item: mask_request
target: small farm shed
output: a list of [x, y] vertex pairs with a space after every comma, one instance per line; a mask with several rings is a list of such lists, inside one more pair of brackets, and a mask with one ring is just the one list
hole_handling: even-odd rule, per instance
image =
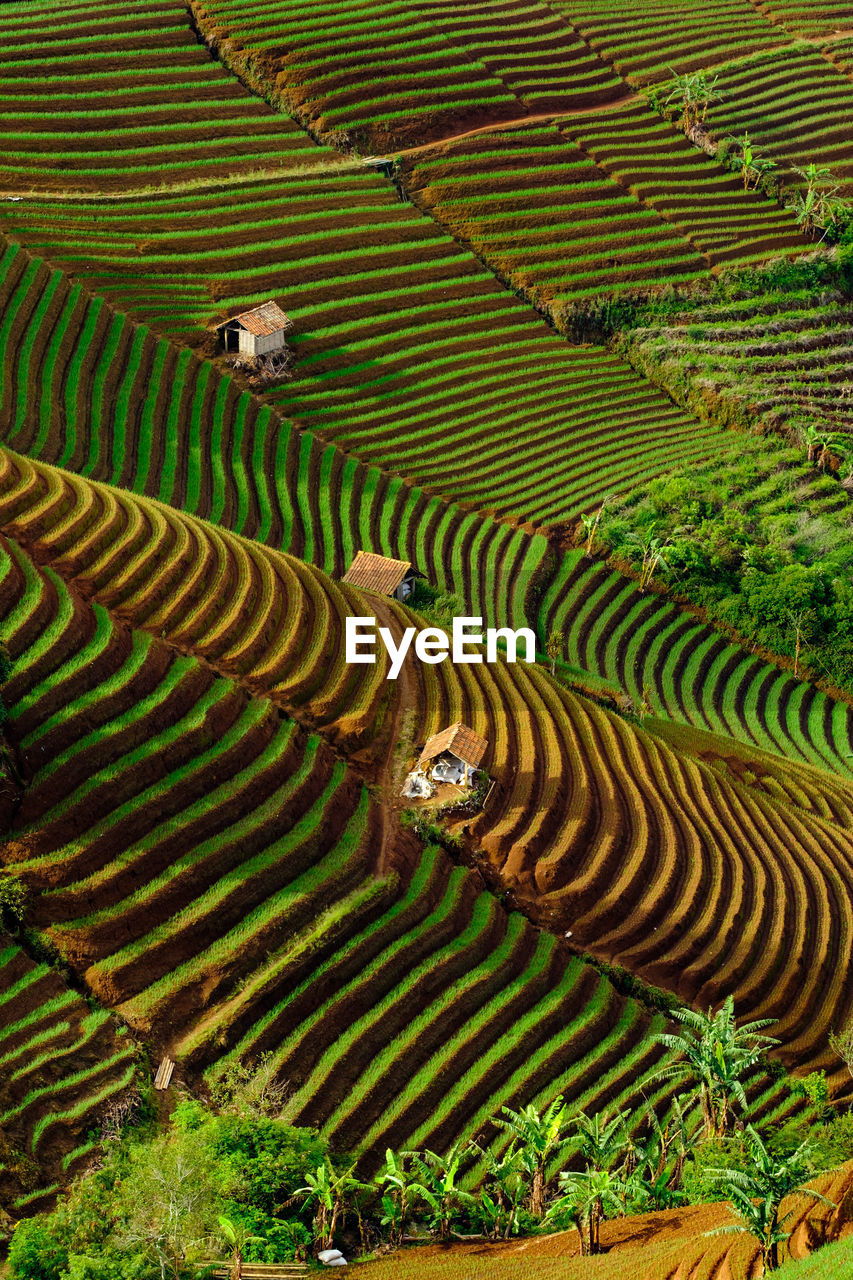
[[359, 550], [342, 581], [352, 585], [403, 601], [411, 595], [417, 575], [410, 562], [391, 558], [374, 553]]
[[488, 748], [488, 742], [468, 726], [459, 721], [428, 739], [419, 757], [417, 769], [422, 770], [432, 762], [431, 777], [437, 782], [470, 783]]
[[291, 327], [291, 322], [278, 304], [271, 300], [252, 309], [230, 318], [216, 327], [221, 345], [226, 352], [238, 351], [249, 356], [262, 356], [285, 348], [285, 335]]
[[363, 162], [364, 166], [372, 169], [387, 178], [393, 180], [394, 172], [394, 161], [388, 157], [371, 155], [364, 158]]

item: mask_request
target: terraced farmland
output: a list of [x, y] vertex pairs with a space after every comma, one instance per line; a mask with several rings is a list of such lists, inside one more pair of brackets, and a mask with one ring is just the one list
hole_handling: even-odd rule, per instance
[[[853, 804], [845, 784], [803, 765], [755, 761], [748, 751], [743, 770], [721, 771], [701, 747], [677, 750], [551, 683], [540, 669], [517, 664], [427, 667], [411, 663], [401, 684], [385, 680], [385, 659], [353, 678], [339, 654], [344, 615], [365, 608], [357, 590], [330, 582], [319, 571], [152, 504], [2, 452], [0, 526], [97, 603], [181, 652], [199, 654], [250, 692], [269, 696], [381, 778], [400, 712], [411, 708], [422, 737], [461, 718], [490, 741], [486, 766], [501, 785], [497, 803], [467, 825], [490, 874], [513, 892], [531, 916], [559, 929], [570, 925], [578, 945], [705, 1004], [732, 989], [745, 1014], [776, 1017], [789, 1060], [832, 1065], [824, 1049], [827, 1030], [848, 1006]], [[28, 592], [12, 570], [22, 617], [39, 616], [46, 589], [37, 583]], [[398, 635], [411, 616], [404, 607], [370, 598], [371, 607]], [[46, 818], [38, 813], [18, 856], [28, 857]], [[41, 648], [61, 632], [72, 610], [66, 605], [49, 627]], [[226, 591], [232, 606], [223, 614], [220, 591]], [[151, 577], [153, 564], [169, 568]]]
[[[624, 83], [552, 7], [537, 0], [480, 0], [472, 5], [453, 0], [424, 0], [416, 6], [363, 0], [358, 3], [284, 3], [272, 8], [258, 0], [209, 0], [194, 7], [207, 38], [219, 46], [231, 65], [248, 68], [266, 92], [285, 102], [305, 124], [329, 139], [352, 140], [383, 149], [442, 135], [479, 123], [609, 101], [626, 94]], [[505, 40], [508, 23], [514, 32], [511, 49]]]
[[[603, 1222], [601, 1232], [603, 1252], [593, 1263], [579, 1254], [576, 1230], [496, 1244], [467, 1243], [448, 1249], [413, 1247], [386, 1259], [370, 1260], [370, 1272], [378, 1280], [490, 1280], [498, 1274], [508, 1280], [552, 1280], [556, 1274], [567, 1280], [586, 1280], [591, 1273], [599, 1280], [622, 1280], [627, 1273], [639, 1280], [690, 1275], [702, 1280], [761, 1275], [759, 1243], [746, 1234], [734, 1234], [734, 1217], [725, 1202], [687, 1206]], [[782, 1207], [792, 1239], [780, 1246], [780, 1280], [844, 1280], [853, 1262], [853, 1253], [844, 1208], [850, 1194], [853, 1172], [848, 1162], [837, 1170], [814, 1178], [809, 1184], [830, 1203], [826, 1204], [798, 1193], [784, 1199]]]
[[793, 32], [811, 37], [834, 34], [849, 29], [853, 18], [853, 9], [848, 0], [825, 0], [818, 6], [807, 3], [803, 0], [767, 0], [761, 7], [771, 21], [782, 24]]
[[634, 287], [653, 273], [681, 282], [703, 275], [707, 262], [671, 224], [619, 187], [578, 148], [551, 125], [532, 125], [495, 134], [478, 134], [441, 149], [415, 154], [407, 164], [407, 183], [417, 201], [517, 287], [531, 291], [540, 287], [544, 297], [573, 297]]
[[543, 601], [538, 625], [541, 636], [556, 630], [564, 635], [567, 661], [595, 671], [626, 691], [639, 706], [645, 693], [654, 714], [709, 731], [843, 775], [850, 775], [849, 754], [853, 748], [853, 716], [847, 702], [835, 701], [813, 686], [762, 660], [658, 594], [641, 594], [637, 584], [578, 551], [567, 554]]
[[[386, 1142], [441, 1141], [478, 1127], [506, 1100], [550, 1099], [561, 1089], [595, 1104], [633, 1096], [637, 1076], [662, 1059], [652, 1037], [663, 1023], [617, 995], [607, 981], [517, 914], [507, 915], [469, 871], [452, 865], [441, 849], [429, 849], [415, 862], [403, 836], [388, 860], [398, 871], [375, 875], [382, 844], [378, 806], [324, 744], [208, 668], [87, 604], [50, 570], [40, 570], [16, 544], [3, 546], [0, 610], [15, 671], [3, 694], [10, 708], [11, 736], [30, 782], [2, 855], [5, 865], [38, 892], [34, 917], [88, 984], [161, 1049], [169, 1049], [191, 1069], [266, 1047], [274, 1051], [293, 1087], [292, 1114], [376, 1153]], [[782, 1101], [756, 1081], [756, 1115]], [[446, 1091], [447, 1071], [458, 1083]]]
[[[88, 984], [155, 1045], [178, 1056], [186, 1068], [221, 1072], [231, 1058], [270, 1050], [293, 1087], [289, 1116], [373, 1154], [389, 1143], [443, 1143], [480, 1128], [504, 1101], [547, 1103], [559, 1090], [586, 1107], [632, 1099], [639, 1080], [662, 1058], [653, 1038], [663, 1022], [615, 994], [611, 984], [517, 914], [507, 914], [476, 878], [437, 849], [416, 852], [400, 833], [385, 853], [378, 805], [325, 744], [193, 658], [183, 657], [169, 644], [132, 629], [6, 539], [0, 566], [1, 627], [16, 665], [3, 694], [10, 711], [10, 735], [29, 783], [3, 851], [3, 863], [36, 893], [34, 920]], [[797, 1104], [758, 1076], [751, 1085], [756, 1120]]]
[[741, 57], [720, 68], [718, 86], [724, 97], [709, 108], [708, 119], [717, 136], [742, 135], [745, 129], [766, 155], [784, 167], [794, 164], [803, 167], [813, 162], [829, 168], [836, 177], [843, 180], [843, 190], [849, 196], [853, 177], [847, 121], [853, 108], [853, 80], [811, 45], [802, 45], [788, 51]]
[[447, 505], [423, 490], [365, 466], [309, 433], [302, 433], [227, 376], [130, 321], [21, 250], [10, 246], [0, 262], [3, 352], [0, 380], [0, 417], [3, 438], [36, 457], [161, 500], [299, 556], [339, 576], [360, 547], [411, 560], [434, 583], [468, 601], [474, 611], [497, 621], [526, 621], [525, 602], [546, 550], [543, 539]]
[[3, 17], [3, 49], [0, 58], [0, 114], [1, 120], [0, 190], [18, 193], [25, 190], [119, 191], [128, 187], [166, 186], [188, 178], [187, 156], [191, 155], [192, 177], [221, 178], [260, 170], [275, 171], [315, 157], [317, 150], [298, 127], [249, 93], [209, 55], [194, 37], [185, 5], [178, 0], [131, 0], [98, 6], [97, 13], [78, 0], [5, 7]]
[[[471, 256], [442, 239], [439, 258], [425, 219], [409, 211], [403, 218], [414, 236], [401, 288], [388, 289], [387, 273], [401, 249], [382, 250], [369, 282], [361, 278], [346, 246], [321, 269], [304, 258], [305, 234], [293, 238], [291, 266], [259, 268], [297, 322], [298, 377], [273, 395], [274, 404], [300, 424], [379, 468], [406, 477], [431, 514], [438, 509], [416, 487], [473, 509], [546, 526], [594, 505], [616, 479], [627, 485], [659, 472], [669, 459], [705, 457], [715, 448], [715, 434], [683, 413], [602, 348], [573, 348], [502, 290]], [[329, 527], [312, 496], [311, 537], [324, 552], [314, 553], [303, 497], [292, 495], [293, 516], [272, 486], [286, 457], [303, 477], [318, 446], [308, 445], [230, 385], [144, 330], [136, 330], [101, 302], [69, 288], [47, 268], [11, 248], [2, 260], [6, 378], [4, 418], [12, 428], [3, 438], [32, 452], [227, 521], [235, 506], [241, 529], [333, 566]], [[329, 484], [357, 488], [355, 462], [327, 453]], [[110, 294], [158, 327], [163, 318], [126, 294], [127, 280], [119, 271]], [[158, 196], [155, 204], [167, 244], [174, 235], [172, 200]], [[191, 434], [183, 470], [170, 443], [188, 416]], [[351, 182], [380, 188], [389, 209], [401, 210], [378, 179], [357, 173]], [[193, 207], [218, 218], [219, 196], [193, 196]], [[125, 202], [97, 216], [122, 224], [129, 217]], [[231, 415], [237, 458], [217, 420]], [[133, 267], [149, 299], [157, 279]], [[92, 269], [88, 284], [105, 290], [108, 274]], [[183, 256], [164, 262], [164, 278], [172, 279]], [[325, 197], [341, 212], [336, 177]], [[299, 179], [296, 187], [316, 194], [319, 179]], [[213, 416], [208, 447], [197, 423]], [[129, 415], [138, 451], [123, 441]], [[608, 447], [612, 454], [607, 486], [601, 468]], [[393, 481], [396, 500], [409, 499], [406, 490]], [[239, 293], [241, 305], [266, 295]], [[369, 228], [345, 232], [351, 236], [372, 237]], [[57, 208], [71, 236], [67, 207]], [[216, 459], [209, 468], [203, 461], [206, 446]], [[95, 421], [111, 413], [116, 427]], [[161, 292], [157, 306], [169, 305], [169, 293]], [[68, 384], [84, 388], [73, 399]]]
[[[626, 21], [611, 0], [425, 0], [421, 3], [322, 0], [138, 0], [94, 10], [77, 0], [14, 6], [0, 48], [1, 161], [0, 412], [0, 636], [15, 664], [3, 691], [7, 740], [21, 768], [0, 863], [33, 891], [32, 919], [86, 988], [198, 1081], [269, 1050], [289, 1088], [286, 1117], [361, 1155], [365, 1171], [387, 1145], [443, 1148], [484, 1128], [502, 1103], [545, 1105], [559, 1093], [590, 1110], [637, 1101], [649, 1071], [662, 1062], [662, 1016], [618, 994], [584, 953], [705, 1008], [731, 993], [740, 1016], [772, 1019], [786, 1067], [825, 1070], [842, 1101], [852, 1088], [827, 1039], [853, 1012], [853, 708], [748, 652], [689, 614], [567, 546], [577, 517], [674, 469], [722, 460], [734, 437], [687, 414], [614, 350], [568, 344], [528, 303], [562, 320], [634, 293], [688, 287], [727, 265], [755, 264], [805, 248], [789, 212], [742, 187], [631, 92], [671, 71], [722, 64], [715, 132], [749, 132], [783, 164], [817, 160], [850, 179], [848, 41], [795, 5], [713, 0], [692, 23], [659, 0]], [[84, 1162], [98, 1109], [132, 1078], [131, 1042], [10, 945], [0, 964], [0, 1123], [46, 1170], [38, 1186], [0, 1181], [21, 1212]], [[359, 547], [404, 557], [490, 622], [562, 632], [569, 663], [631, 696], [642, 712], [618, 714], [523, 664], [405, 664], [401, 676], [344, 661], [345, 620], [370, 612], [398, 639], [417, 614], [337, 580]], [[668, 354], [711, 362], [734, 391], [752, 377], [763, 392], [747, 410], [847, 427], [849, 310], [771, 298], [761, 308], [739, 303], [670, 326]], [[464, 856], [422, 845], [398, 821], [400, 768], [430, 734], [460, 719], [485, 736], [493, 790], [486, 810], [444, 814]], [[215, 324], [270, 297], [291, 317], [296, 375], [254, 394], [214, 362]], [[762, 1072], [749, 1081], [753, 1117], [778, 1124], [801, 1103]], [[351, 149], [401, 144], [412, 204]], [[700, 1260], [710, 1273], [729, 1258], [722, 1245]], [[808, 510], [847, 501], [838, 485]]]
[[[434, 582], [458, 593], [475, 611], [496, 622], [526, 622], [528, 593], [544, 556], [544, 543], [496, 522], [479, 520], [358, 464], [308, 436], [300, 436], [250, 396], [187, 353], [182, 355], [66, 284], [23, 253], [10, 251], [5, 258], [6, 288], [4, 435], [31, 453], [152, 496], [167, 497], [184, 508], [291, 551], [339, 576], [359, 546], [412, 559]], [[655, 708], [706, 728], [732, 732], [737, 739], [847, 772], [848, 732], [846, 710], [837, 704], [812, 742], [786, 713], [787, 697], [765, 731], [744, 717], [743, 692], [727, 700], [723, 719], [717, 711], [724, 689], [694, 681], [691, 692], [673, 687], [670, 667], [681, 680], [679, 663], [667, 665], [662, 647], [634, 636], [628, 666], [586, 646], [581, 633], [584, 599], [572, 597], [565, 576], [554, 585], [540, 629], [543, 645], [551, 627], [570, 632], [570, 659], [603, 675], [639, 699], [644, 684], [650, 687]], [[689, 635], [715, 638], [687, 615], [640, 596], [632, 582], [601, 569], [615, 592], [644, 613], [656, 610]], [[597, 363], [599, 392], [586, 409], [591, 451], [595, 446], [595, 426], [621, 384], [603, 380], [601, 362]], [[758, 671], [769, 687], [788, 678], [723, 642], [736, 667]], [[586, 506], [612, 477], [595, 472], [586, 481], [596, 486], [581, 497]], [[798, 698], [823, 704], [822, 697], [791, 681]], [[673, 456], [671, 438], [659, 440], [661, 467]], [[133, 342], [139, 343], [132, 377], [124, 372], [129, 355]], [[650, 401], [640, 396], [635, 411], [641, 416]], [[42, 371], [32, 395], [30, 369]], [[583, 455], [573, 463], [581, 480]], [[53, 285], [49, 306], [38, 306]], [[320, 503], [321, 492], [333, 495], [332, 501]]]
[[[627, 337], [629, 356], [640, 368], [653, 360], [665, 380], [677, 370], [697, 384], [712, 376], [718, 389], [741, 408], [743, 414], [770, 427], [805, 428], [811, 425], [824, 432], [849, 432], [853, 426], [851, 399], [853, 395], [853, 312], [849, 300], [840, 295], [817, 306], [806, 299], [780, 294], [764, 294], [760, 298], [700, 307], [673, 318], [672, 322], [655, 328], [636, 328]], [[836, 493], [836, 501], [843, 502], [842, 493]]]
[[560, 122], [560, 129], [634, 197], [669, 221], [696, 247], [714, 268], [744, 265], [752, 261], [765, 261], [775, 252], [802, 249], [804, 242], [790, 211], [781, 209], [759, 192], [744, 192], [742, 181], [696, 149], [685, 145], [684, 135], [642, 104], [633, 104], [604, 115], [579, 116]]
[[626, 23], [626, 7], [617, 0], [552, 0], [552, 7], [573, 24], [589, 45], [611, 64], [632, 84], [644, 84], [669, 78], [672, 68], [679, 72], [703, 68], [741, 52], [745, 47], [767, 49], [791, 42], [790, 33], [772, 21], [767, 11], [773, 6], [755, 4], [748, 0], [711, 0], [691, 9], [689, 22], [677, 0], [646, 0]]
[[560, 302], [696, 280], [714, 265], [767, 259], [775, 253], [805, 246], [790, 213], [768, 203], [762, 195], [744, 192], [732, 175], [687, 144], [683, 136], [643, 106], [631, 106], [604, 114], [569, 118], [559, 126], [534, 126], [464, 139], [438, 151], [419, 153], [407, 161], [409, 185], [417, 201], [487, 261], [504, 278], [533, 298]]
[[54, 969], [45, 964], [36, 964], [7, 936], [0, 934], [0, 1158], [0, 1203], [24, 1212], [44, 1206], [60, 1182], [83, 1168], [93, 1148], [89, 1136], [105, 1107], [131, 1085], [136, 1071], [133, 1045], [117, 1034], [117, 1024], [106, 1011], [92, 1011], [78, 994], [67, 987]]

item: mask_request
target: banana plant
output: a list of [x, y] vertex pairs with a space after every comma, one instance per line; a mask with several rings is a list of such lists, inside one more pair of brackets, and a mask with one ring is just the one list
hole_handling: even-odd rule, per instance
[[733, 167], [742, 177], [744, 189], [749, 191], [751, 183], [757, 189], [762, 176], [776, 168], [776, 162], [769, 158], [762, 155], [758, 147], [750, 138], [748, 130], [739, 138], [730, 138], [736, 149], [731, 161]]
[[693, 1077], [697, 1084], [704, 1122], [704, 1135], [707, 1140], [725, 1137], [730, 1125], [732, 1100], [737, 1101], [746, 1110], [747, 1101], [742, 1081], [744, 1075], [758, 1063], [767, 1049], [778, 1043], [776, 1039], [760, 1033], [773, 1019], [757, 1020], [738, 1026], [735, 1018], [733, 997], [728, 996], [716, 1013], [711, 1007], [704, 1013], [685, 1008], [672, 1010], [672, 1017], [685, 1025], [682, 1034], [660, 1034], [658, 1040], [678, 1055], [677, 1060], [655, 1074], [656, 1079]]
[[838, 195], [841, 184], [829, 168], [812, 162], [805, 167], [793, 166], [793, 170], [805, 185], [805, 190], [795, 190], [791, 192], [788, 203], [793, 210], [798, 224], [805, 234], [815, 235], [818, 231], [822, 231], [821, 239], [853, 213], [853, 203]]
[[318, 1166], [315, 1173], [305, 1175], [306, 1185], [296, 1190], [291, 1200], [303, 1197], [303, 1207], [313, 1206], [315, 1211], [314, 1224], [315, 1250], [319, 1252], [331, 1246], [339, 1220], [346, 1211], [350, 1199], [354, 1192], [364, 1190], [365, 1185], [353, 1176], [354, 1164], [343, 1170], [336, 1170], [328, 1156], [325, 1163]]
[[625, 1194], [625, 1183], [616, 1175], [604, 1169], [582, 1173], [563, 1173], [560, 1177], [561, 1196], [549, 1207], [548, 1219], [568, 1216], [576, 1222], [579, 1231], [582, 1255], [597, 1255], [600, 1251], [600, 1223], [607, 1217], [621, 1212]]
[[569, 1144], [566, 1132], [568, 1123], [567, 1110], [563, 1097], [559, 1095], [551, 1103], [544, 1113], [540, 1113], [532, 1104], [517, 1112], [506, 1106], [502, 1108], [503, 1118], [496, 1118], [495, 1123], [512, 1134], [519, 1143], [523, 1161], [531, 1177], [531, 1183], [528, 1206], [532, 1215], [541, 1220], [544, 1215], [548, 1179], [547, 1172], [548, 1164], [566, 1150]]
[[222, 1236], [232, 1253], [232, 1264], [230, 1276], [230, 1280], [242, 1280], [245, 1257], [245, 1252], [249, 1245], [257, 1243], [264, 1243], [264, 1238], [250, 1233], [244, 1223], [234, 1220], [223, 1215], [218, 1215], [218, 1223]]
[[384, 1169], [378, 1176], [376, 1181], [381, 1191], [381, 1200], [383, 1212], [382, 1226], [389, 1228], [390, 1242], [399, 1246], [403, 1241], [405, 1226], [409, 1211], [412, 1192], [412, 1186], [404, 1157], [395, 1153], [388, 1147], [385, 1154], [386, 1163]]
[[518, 1149], [514, 1137], [508, 1148], [499, 1157], [491, 1150], [473, 1142], [469, 1145], [486, 1166], [485, 1186], [479, 1197], [477, 1211], [492, 1238], [508, 1239], [518, 1230], [518, 1212], [520, 1204], [528, 1191], [527, 1164], [524, 1151]]
[[718, 76], [709, 82], [707, 72], [700, 70], [679, 74], [668, 68], [674, 78], [663, 87], [670, 91], [664, 101], [667, 106], [675, 102], [681, 105], [681, 127], [685, 133], [701, 121], [705, 121], [709, 105], [713, 102], [721, 100], [723, 95], [716, 87]]
[[579, 1144], [578, 1153], [586, 1162], [587, 1172], [608, 1170], [616, 1163], [625, 1150], [627, 1135], [627, 1114], [618, 1110], [611, 1119], [606, 1112], [595, 1113], [591, 1116], [582, 1111], [577, 1111], [572, 1118]]
[[782, 1201], [793, 1193], [810, 1198], [834, 1209], [837, 1205], [811, 1188], [803, 1185], [809, 1171], [809, 1144], [804, 1143], [788, 1156], [780, 1157], [769, 1151], [752, 1125], [746, 1127], [746, 1145], [751, 1167], [748, 1171], [726, 1168], [708, 1168], [706, 1173], [729, 1198], [735, 1212], [740, 1219], [739, 1223], [719, 1228], [709, 1234], [718, 1235], [732, 1232], [752, 1234], [759, 1243], [765, 1274], [775, 1270], [779, 1263], [779, 1247], [791, 1235], [784, 1227], [796, 1208], [780, 1213]]
[[477, 1198], [457, 1185], [463, 1154], [460, 1143], [455, 1143], [445, 1157], [431, 1151], [403, 1153], [412, 1160], [413, 1169], [420, 1179], [411, 1183], [410, 1190], [427, 1208], [429, 1229], [434, 1238], [442, 1242], [450, 1239], [454, 1219], [460, 1211], [476, 1203]]

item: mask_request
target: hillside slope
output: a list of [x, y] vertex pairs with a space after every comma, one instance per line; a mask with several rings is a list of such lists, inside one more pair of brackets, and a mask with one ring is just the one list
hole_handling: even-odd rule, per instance
[[[501, 907], [475, 874], [400, 831], [350, 768], [322, 741], [201, 661], [125, 623], [6, 539], [0, 558], [0, 626], [15, 666], [3, 695], [9, 710], [8, 735], [27, 783], [0, 855], [7, 873], [23, 878], [34, 895], [31, 917], [91, 990], [120, 1013], [156, 1051], [177, 1056], [183, 1071], [221, 1070], [229, 1058], [271, 1051], [291, 1088], [288, 1113], [350, 1149], [363, 1146], [370, 1165], [388, 1143], [448, 1143], [481, 1127], [503, 1102], [549, 1101], [559, 1091], [594, 1106], [635, 1097], [638, 1079], [664, 1058], [655, 1036], [665, 1023], [618, 993], [555, 938]], [[791, 1105], [783, 1090], [758, 1077], [753, 1088], [757, 1117]], [[43, 966], [31, 976], [48, 1002], [57, 982]], [[12, 982], [29, 962], [4, 952]], [[122, 1055], [92, 1070], [109, 1083]], [[4, 1033], [15, 1038], [19, 1023], [3, 1018]]]
[[[393, 1280], [402, 1266], [419, 1280], [453, 1280], [462, 1273], [468, 1280], [489, 1280], [498, 1274], [509, 1280], [608, 1280], [622, 1280], [627, 1273], [639, 1280], [726, 1280], [730, 1277], [757, 1277], [762, 1274], [758, 1243], [748, 1235], [731, 1233], [734, 1219], [725, 1203], [692, 1205], [676, 1209], [620, 1218], [601, 1224], [602, 1255], [593, 1259], [579, 1256], [577, 1232], [573, 1231], [497, 1244], [458, 1244], [449, 1249], [434, 1245], [408, 1250], [404, 1256], [369, 1262], [355, 1274]], [[850, 1221], [852, 1171], [850, 1163], [814, 1179], [811, 1185], [830, 1200], [833, 1208], [798, 1194], [782, 1202], [792, 1240], [779, 1249], [785, 1262], [778, 1274], [780, 1280], [845, 1280], [853, 1254]]]
[[853, 802], [847, 785], [823, 772], [778, 761], [722, 773], [701, 756], [676, 752], [642, 730], [553, 684], [539, 668], [519, 664], [425, 666], [408, 658], [400, 681], [386, 680], [387, 659], [352, 670], [343, 661], [343, 619], [369, 605], [397, 636], [412, 617], [403, 606], [365, 596], [302, 563], [155, 504], [23, 459], [4, 449], [0, 455], [0, 530], [22, 543], [93, 601], [183, 653], [198, 655], [251, 692], [269, 697], [323, 736], [386, 788], [382, 799], [392, 804], [387, 771], [404, 710], [414, 711], [419, 740], [460, 718], [490, 741], [485, 765], [500, 784], [498, 801], [467, 824], [482, 863], [534, 918], [559, 931], [572, 930], [574, 943], [703, 1004], [732, 991], [745, 1015], [775, 1017], [789, 1060], [835, 1067], [824, 1047], [826, 1034], [851, 1007], [850, 954]]
[[[411, 560], [434, 586], [452, 593], [490, 624], [534, 625], [543, 651], [550, 632], [563, 632], [567, 658], [640, 701], [645, 690], [655, 713], [849, 775], [850, 708], [788, 675], [657, 596], [643, 595], [633, 581], [573, 551], [556, 559], [544, 538], [462, 509], [368, 466], [300, 429], [220, 371], [133, 322], [24, 251], [10, 246], [3, 260], [6, 307], [0, 375], [0, 434], [20, 451], [157, 499], [298, 556], [339, 577], [360, 548]], [[601, 472], [587, 473], [581, 453], [570, 464], [600, 487]], [[671, 436], [660, 458], [674, 456]]]

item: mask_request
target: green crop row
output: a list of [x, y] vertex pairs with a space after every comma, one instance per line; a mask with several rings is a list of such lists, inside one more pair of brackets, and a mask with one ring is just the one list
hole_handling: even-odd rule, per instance
[[662, 0], [631, 15], [631, 23], [626, 25], [624, 6], [617, 0], [553, 0], [553, 8], [566, 17], [601, 56], [632, 82], [641, 84], [671, 77], [671, 67], [680, 73], [721, 62], [723, 57], [736, 54], [744, 48], [771, 48], [790, 42], [790, 33], [775, 24], [749, 0], [707, 0], [691, 14], [690, 23], [683, 22], [684, 12], [677, 0]]
[[[275, 87], [286, 96], [291, 79], [300, 86], [296, 104], [302, 119], [323, 125], [356, 126], [375, 139], [410, 129], [420, 113], [429, 112], [428, 129], [475, 105], [514, 108], [518, 114], [552, 103], [562, 105], [605, 101], [624, 91], [612, 69], [584, 44], [568, 24], [555, 30], [553, 11], [543, 4], [515, 4], [509, 18], [505, 6], [491, 14], [481, 5], [472, 13], [463, 5], [430, 5], [417, 11], [371, 3], [343, 8], [335, 4], [314, 5], [310, 11], [292, 4], [272, 14], [253, 0], [215, 0], [205, 7], [202, 20], [206, 27], [248, 52], [288, 49], [285, 77]], [[343, 59], [359, 76], [337, 84], [334, 74]], [[513, 51], [508, 54], [503, 37], [508, 19], [513, 22]], [[491, 91], [472, 101], [471, 90]], [[426, 93], [431, 99], [425, 107], [417, 101]], [[387, 102], [393, 102], [393, 110], [381, 110]]]
[[[15, 1206], [21, 1210], [56, 1191], [55, 1183], [45, 1186], [51, 1176], [61, 1175], [62, 1151], [73, 1145], [82, 1123], [92, 1123], [102, 1102], [129, 1084], [136, 1068], [126, 1065], [134, 1050], [118, 1043], [110, 1017], [104, 1010], [90, 1011], [80, 996], [63, 985], [54, 969], [32, 963], [15, 945], [0, 951], [0, 1047], [4, 1047], [0, 1091], [0, 1111], [6, 1132], [19, 1148], [35, 1152], [48, 1125], [60, 1129], [56, 1156], [46, 1152], [40, 1187], [16, 1198]], [[71, 1106], [62, 1108], [64, 1098], [72, 1098]], [[17, 1016], [16, 1010], [35, 1005]]]

